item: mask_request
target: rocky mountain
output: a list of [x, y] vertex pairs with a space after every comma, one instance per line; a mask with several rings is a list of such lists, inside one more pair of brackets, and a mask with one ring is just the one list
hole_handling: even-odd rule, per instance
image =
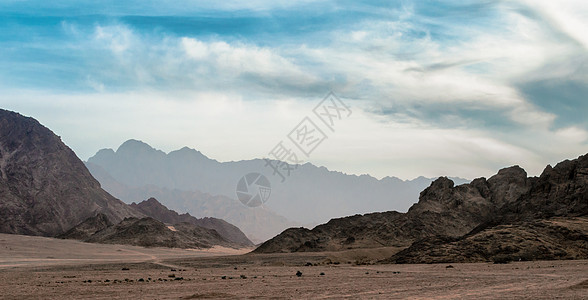
[[[153, 196], [169, 207], [179, 211], [186, 211], [195, 216], [207, 215], [224, 219], [238, 226], [251, 238], [255, 237], [262, 240], [272, 237], [289, 226], [309, 224], [314, 225], [336, 217], [379, 211], [399, 210], [405, 211], [418, 200], [419, 193], [433, 181], [423, 177], [405, 181], [394, 177], [387, 177], [380, 180], [367, 175], [356, 176], [332, 171], [307, 163], [296, 167], [283, 183], [263, 159], [258, 159], [233, 162], [221, 162], [208, 158], [200, 152], [186, 147], [167, 153], [155, 149], [143, 142], [131, 139], [121, 145], [117, 150], [103, 149], [87, 160], [88, 168], [110, 193], [128, 203]], [[270, 181], [272, 188], [269, 201], [261, 208], [249, 209], [236, 200], [235, 189], [240, 178], [251, 172], [263, 173]], [[208, 205], [206, 201], [222, 202], [223, 205]], [[468, 180], [454, 178], [456, 182], [463, 183]], [[157, 190], [157, 195], [148, 194], [149, 190]]]
[[134, 210], [102, 189], [98, 181], [94, 179], [83, 163], [53, 132], [32, 118], [23, 116], [17, 113], [0, 109], [0, 232], [31, 235], [54, 236], [63, 233], [88, 218], [100, 213], [104, 214], [113, 222], [118, 222], [127, 217], [141, 217], [142, 214]]
[[154, 198], [150, 198], [137, 204], [133, 202], [130, 206], [140, 212], [163, 223], [169, 224], [188, 223], [201, 227], [215, 230], [217, 232], [226, 240], [233, 243], [244, 246], [252, 246], [253, 244], [239, 228], [221, 219], [207, 217], [198, 219], [187, 213], [181, 214], [167, 208]]
[[491, 261], [497, 263], [504, 263], [512, 261], [569, 259], [586, 259], [588, 255], [588, 217], [555, 217], [553, 218], [518, 222], [490, 227], [478, 232], [457, 238], [438, 236], [431, 237], [419, 240], [390, 258], [382, 261], [384, 263], [438, 263], [459, 262], [466, 263]]
[[[489, 179], [477, 178], [470, 183], [457, 186], [450, 179], [442, 177], [433, 182], [428, 188], [421, 192], [419, 202], [411, 207], [407, 213], [390, 212], [361, 215], [346, 218], [334, 219], [311, 230], [303, 228], [291, 228], [260, 246], [254, 251], [260, 253], [337, 250], [385, 246], [410, 247], [402, 254], [405, 258], [419, 255], [408, 252], [420, 251], [428, 255], [434, 255], [438, 245], [463, 241], [483, 240], [480, 235], [490, 235], [489, 230], [502, 230], [495, 226], [520, 224], [513, 228], [523, 237], [525, 232], [539, 228], [551, 228], [544, 223], [542, 227], [539, 224], [555, 217], [568, 218], [580, 217], [588, 215], [588, 154], [574, 160], [561, 162], [554, 167], [548, 166], [539, 177], [528, 178], [526, 172], [518, 166], [503, 169]], [[536, 237], [551, 237], [553, 233], [540, 231]], [[558, 244], [569, 238], [560, 236], [552, 239]], [[580, 232], [571, 234], [582, 240], [584, 235]], [[459, 243], [452, 246], [459, 253]], [[586, 244], [573, 244], [580, 248]], [[580, 223], [584, 231], [586, 223]]]
[[104, 214], [100, 214], [95, 217], [90, 218], [70, 230], [59, 237], [64, 238], [70, 238], [92, 243], [117, 244], [123, 244], [147, 247], [191, 248], [209, 248], [216, 245], [228, 247], [241, 247], [226, 240], [217, 232], [213, 229], [206, 228], [187, 223], [180, 223], [172, 225], [168, 225], [149, 217], [141, 218], [126, 218], [116, 225], [112, 225]]

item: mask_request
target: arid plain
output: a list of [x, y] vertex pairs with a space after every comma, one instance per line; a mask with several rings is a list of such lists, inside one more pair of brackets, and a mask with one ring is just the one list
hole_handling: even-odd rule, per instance
[[311, 298], [328, 299], [351, 298], [454, 299], [458, 298], [497, 299], [552, 299], [556, 298], [586, 299], [588, 292], [588, 260], [558, 261], [514, 262], [507, 264], [478, 263], [472, 264], [404, 264], [358, 265], [355, 261], [360, 258], [366, 260], [383, 258], [398, 249], [386, 248], [364, 251], [282, 254], [246, 254], [250, 249], [239, 250], [220, 248], [209, 250], [189, 250], [158, 248], [145, 248], [122, 245], [101, 245], [48, 238], [1, 234], [0, 265], [0, 297], [4, 299], [81, 299], [86, 298], [109, 299], [134, 299], [138, 298], [161, 299], [254, 298]]

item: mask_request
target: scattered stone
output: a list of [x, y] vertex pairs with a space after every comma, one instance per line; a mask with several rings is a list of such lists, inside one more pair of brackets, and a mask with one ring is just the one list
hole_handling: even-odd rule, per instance
[[302, 276], [302, 272], [301, 271], [297, 271], [296, 274], [296, 276], [301, 277]]
[[247, 279], [247, 276], [242, 274], [241, 276], [240, 274], [240, 278], [245, 279]]
[[142, 282], [146, 281], [142, 278], [141, 278], [136, 281], [140, 282]]
[[124, 267], [120, 270], [127, 271], [130, 269], [126, 267]]
[[175, 276], [175, 274], [169, 274], [168, 277], [170, 278], [174, 278]]
[[312, 266], [314, 265], [310, 262], [308, 262], [304, 265], [307, 266]]
[[178, 280], [183, 280], [183, 277], [177, 277], [173, 280], [180, 281]]
[[323, 276], [326, 274], [323, 272], [321, 272], [320, 275]]
[[448, 265], [447, 264], [446, 269], [454, 268], [452, 265]]
[[222, 276], [221, 279], [227, 279], [227, 276]]

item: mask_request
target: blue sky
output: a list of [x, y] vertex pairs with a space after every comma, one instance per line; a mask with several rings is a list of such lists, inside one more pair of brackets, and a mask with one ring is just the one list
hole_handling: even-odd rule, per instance
[[307, 160], [348, 173], [402, 177], [451, 175], [464, 177], [489, 176], [501, 167], [518, 164], [537, 175], [546, 164], [588, 153], [588, 5], [583, 1], [301, 1], [225, 1], [221, 4], [198, 1], [0, 1], [0, 107], [31, 115], [55, 131], [84, 160], [103, 147], [115, 148], [128, 138], [140, 139], [166, 152], [187, 145], [219, 160], [238, 160], [264, 156], [331, 90], [354, 110]]

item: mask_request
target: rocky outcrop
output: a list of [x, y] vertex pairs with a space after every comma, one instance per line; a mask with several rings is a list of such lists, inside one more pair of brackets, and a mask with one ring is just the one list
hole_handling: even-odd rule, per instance
[[476, 233], [459, 238], [436, 236], [423, 239], [416, 242], [406, 249], [385, 260], [381, 263], [439, 263], [458, 262], [462, 263], [485, 262], [506, 263], [512, 261], [567, 259], [586, 259], [588, 255], [588, 218], [583, 217], [577, 218], [569, 218], [558, 217], [550, 219], [537, 220], [497, 226], [488, 228]]
[[221, 219], [208, 217], [199, 219], [194, 217], [187, 213], [181, 214], [167, 208], [154, 198], [150, 198], [137, 204], [133, 202], [130, 206], [140, 212], [161, 222], [169, 224], [187, 223], [206, 228], [215, 230], [217, 232], [226, 240], [233, 243], [244, 246], [252, 246], [253, 244], [239, 228]]
[[540, 177], [528, 178], [526, 172], [518, 166], [503, 169], [489, 179], [477, 178], [470, 183], [457, 186], [448, 178], [442, 177], [436, 180], [420, 194], [419, 202], [411, 207], [406, 214], [391, 212], [360, 215], [332, 220], [311, 230], [301, 228], [289, 229], [258, 247], [256, 253], [338, 250], [384, 246], [407, 247], [419, 240], [432, 245], [449, 243], [496, 226], [528, 221], [534, 221], [554, 217], [574, 217], [588, 214], [588, 154], [575, 160], [562, 162], [553, 168], [547, 167]]
[[74, 227], [69, 230], [63, 234], [56, 236], [59, 238], [67, 239], [86, 240], [96, 233], [110, 227], [114, 225], [112, 223], [105, 214], [100, 213], [95, 216], [87, 219], [81, 223]]
[[0, 232], [17, 234], [51, 236], [61, 234], [88, 218], [100, 213], [104, 214], [113, 222], [118, 222], [127, 217], [139, 217], [143, 215], [107, 193], [93, 177], [71, 149], [66, 146], [55, 134], [35, 120], [10, 111], [0, 110]]
[[187, 223], [183, 223], [172, 225], [168, 225], [149, 217], [144, 218], [126, 218], [118, 224], [99, 231], [84, 240], [84, 241], [94, 243], [136, 245], [134, 246], [151, 247], [188, 248], [209, 248], [215, 245], [230, 247], [235, 246], [227, 241], [214, 230], [201, 227]]

